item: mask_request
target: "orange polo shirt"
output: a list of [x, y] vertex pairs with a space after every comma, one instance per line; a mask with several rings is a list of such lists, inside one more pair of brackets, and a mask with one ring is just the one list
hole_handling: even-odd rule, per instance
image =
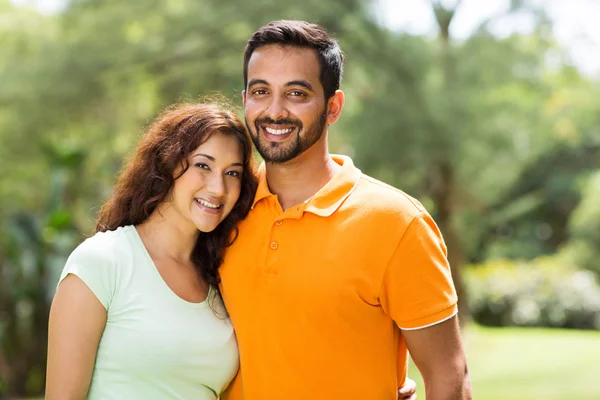
[[448, 319], [457, 313], [457, 299], [446, 257], [446, 248], [438, 228], [421, 204], [401, 191], [362, 174], [348, 157], [334, 156], [334, 161], [343, 166], [337, 176], [307, 202], [283, 211], [276, 196], [269, 192], [263, 165], [260, 171], [260, 182], [252, 211], [239, 227], [239, 237], [228, 250], [221, 270], [222, 294], [236, 332], [240, 351], [240, 371], [223, 400], [285, 400], [329, 399], [396, 400], [397, 389], [405, 380], [408, 354], [400, 329], [420, 329]]

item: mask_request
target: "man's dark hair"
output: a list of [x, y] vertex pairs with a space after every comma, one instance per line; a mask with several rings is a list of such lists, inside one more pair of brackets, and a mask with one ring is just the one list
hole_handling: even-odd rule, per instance
[[344, 56], [337, 41], [327, 33], [325, 29], [319, 25], [303, 21], [287, 20], [278, 20], [266, 24], [253, 34], [247, 43], [244, 54], [244, 65], [243, 69], [244, 79], [244, 87], [247, 88], [248, 78], [248, 63], [254, 51], [261, 47], [274, 44], [314, 49], [317, 53], [320, 65], [320, 81], [324, 89], [325, 100], [327, 100], [339, 89], [343, 71]]

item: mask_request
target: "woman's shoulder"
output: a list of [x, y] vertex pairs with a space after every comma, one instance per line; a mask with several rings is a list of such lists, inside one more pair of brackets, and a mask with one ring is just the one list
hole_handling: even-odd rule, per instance
[[69, 256], [59, 279], [59, 283], [70, 274], [78, 276], [92, 291], [108, 311], [119, 288], [119, 283], [124, 273], [128, 270], [127, 263], [123, 261], [126, 254], [131, 252], [127, 235], [131, 234], [130, 230], [135, 228], [126, 226], [113, 231], [99, 232], [83, 241]]
[[111, 231], [98, 232], [86, 239], [80, 244], [76, 248], [70, 255], [69, 260], [88, 261], [105, 264], [106, 263], [114, 264], [121, 254], [130, 252], [128, 236], [132, 234], [131, 230], [135, 229], [132, 225], [117, 228]]

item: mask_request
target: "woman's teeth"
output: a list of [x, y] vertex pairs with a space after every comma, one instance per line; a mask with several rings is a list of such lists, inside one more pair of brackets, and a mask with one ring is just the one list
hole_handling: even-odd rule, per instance
[[200, 199], [195, 199], [197, 203], [205, 207], [213, 209], [216, 209], [220, 208], [220, 205], [214, 204], [204, 200]]

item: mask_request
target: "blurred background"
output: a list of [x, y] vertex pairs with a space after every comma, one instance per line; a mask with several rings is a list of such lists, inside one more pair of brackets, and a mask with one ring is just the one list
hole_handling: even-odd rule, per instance
[[[460, 307], [475, 399], [600, 399], [600, 13], [599, 0], [447, 0], [166, 0], [36, 0], [0, 0], [0, 398], [33, 398], [43, 395], [48, 311], [59, 274], [70, 251], [93, 232], [95, 214], [109, 193], [125, 156], [136, 146], [141, 130], [165, 105], [218, 90], [241, 105], [243, 47], [249, 35], [270, 19], [304, 19], [320, 23], [338, 38], [347, 57], [343, 87], [347, 100], [342, 118], [331, 130], [332, 151], [350, 155], [364, 172], [386, 181], [420, 199], [431, 212], [444, 233], [461, 301]], [[419, 383], [420, 399], [425, 398], [417, 369], [410, 372]]]

